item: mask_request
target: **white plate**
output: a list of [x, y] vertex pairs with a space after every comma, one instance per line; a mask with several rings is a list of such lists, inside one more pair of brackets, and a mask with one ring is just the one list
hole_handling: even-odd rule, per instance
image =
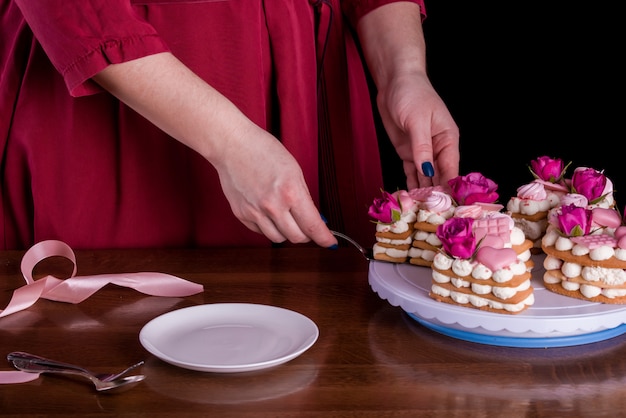
[[140, 342], [150, 353], [171, 364], [188, 369], [208, 372], [231, 373], [257, 370], [279, 365], [297, 357], [313, 345], [319, 336], [319, 330], [314, 322], [302, 314], [282, 308], [264, 305], [240, 303], [223, 303], [202, 305], [180, 309], [162, 315], [148, 322], [142, 329], [139, 335]]
[[428, 296], [431, 284], [431, 269], [408, 264], [397, 264], [381, 262], [370, 262], [369, 281], [372, 288], [382, 298], [389, 301], [393, 306], [399, 306], [419, 322], [435, 330], [457, 338], [470, 339], [475, 336], [477, 342], [489, 342], [483, 336], [506, 338], [502, 345], [526, 346], [530, 347], [539, 340], [533, 342], [528, 339], [540, 339], [540, 346], [546, 344], [546, 339], [558, 339], [553, 345], [563, 345], [587, 343], [618, 335], [626, 332], [626, 306], [596, 303], [563, 296], [549, 291], [543, 286], [543, 256], [532, 256], [535, 263], [532, 275], [532, 284], [534, 288], [535, 304], [525, 311], [514, 315], [500, 314], [438, 302]]

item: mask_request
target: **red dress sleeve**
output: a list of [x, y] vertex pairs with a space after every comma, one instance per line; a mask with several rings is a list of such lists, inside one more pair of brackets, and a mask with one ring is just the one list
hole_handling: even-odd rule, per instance
[[[401, 0], [346, 0], [342, 2], [342, 10], [353, 27], [356, 28], [357, 23], [360, 18], [369, 12], [380, 6], [391, 3], [396, 2]], [[419, 4], [422, 17], [422, 21], [426, 16], [426, 12], [424, 0], [404, 0]]]
[[89, 79], [110, 64], [119, 63], [170, 50], [152, 26], [140, 18], [134, 10], [129, 0], [15, 0], [35, 36], [42, 46], [52, 63], [62, 76], [71, 95], [76, 97], [100, 92], [101, 88]]

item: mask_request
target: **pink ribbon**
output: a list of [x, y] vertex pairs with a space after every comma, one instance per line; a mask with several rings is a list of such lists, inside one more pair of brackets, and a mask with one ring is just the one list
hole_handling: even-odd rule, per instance
[[[125, 273], [121, 274], [106, 274], [87, 276], [76, 276], [77, 268], [75, 255], [72, 249], [63, 242], [55, 240], [50, 240], [37, 243], [28, 250], [22, 259], [21, 271], [27, 284], [15, 290], [10, 301], [4, 310], [0, 311], [0, 318], [7, 316], [25, 309], [31, 306], [40, 298], [56, 301], [76, 304], [82, 302], [109, 283], [131, 288], [150, 296], [179, 297], [188, 296], [203, 292], [203, 286], [168, 274], [153, 272]], [[69, 259], [73, 264], [73, 271], [71, 277], [63, 280], [50, 275], [37, 280], [33, 279], [32, 274], [34, 267], [41, 261], [52, 256], [60, 256]], [[31, 381], [37, 378], [39, 374], [14, 371], [2, 371], [0, 375], [0, 383], [19, 383]]]

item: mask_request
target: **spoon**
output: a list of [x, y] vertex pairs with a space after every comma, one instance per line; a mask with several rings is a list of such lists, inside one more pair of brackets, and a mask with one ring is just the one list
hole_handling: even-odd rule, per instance
[[357, 242], [355, 240], [344, 234], [333, 230], [330, 230], [331, 233], [337, 237], [339, 237], [347, 241], [357, 248], [362, 254], [365, 258], [366, 260], [370, 261], [374, 260], [373, 249], [367, 249], [362, 246]]
[[21, 352], [13, 352], [7, 355], [7, 360], [13, 364], [18, 370], [31, 373], [54, 373], [79, 375], [90, 379], [94, 384], [97, 391], [106, 391], [144, 380], [145, 375], [137, 375], [121, 377], [131, 370], [143, 364], [143, 360], [137, 363], [116, 374], [95, 374], [82, 367], [49, 359], [32, 354]]

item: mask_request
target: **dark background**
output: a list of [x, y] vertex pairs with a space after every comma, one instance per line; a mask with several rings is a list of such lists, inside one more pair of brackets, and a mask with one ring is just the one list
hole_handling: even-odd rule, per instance
[[[429, 75], [434, 86], [444, 100], [460, 128], [461, 174], [477, 171], [499, 184], [500, 203], [504, 204], [519, 186], [532, 180], [527, 167], [530, 161], [542, 155], [563, 159], [565, 163], [572, 161], [571, 169], [582, 165], [602, 170], [613, 181], [618, 205], [626, 204], [626, 160], [623, 156], [624, 130], [623, 61], [625, 57], [624, 16], [618, 8], [620, 2], [521, 2], [499, 1], [481, 2], [426, 0], [428, 16], [424, 23]], [[393, 151], [385, 155], [385, 189], [406, 188], [400, 166]]]

